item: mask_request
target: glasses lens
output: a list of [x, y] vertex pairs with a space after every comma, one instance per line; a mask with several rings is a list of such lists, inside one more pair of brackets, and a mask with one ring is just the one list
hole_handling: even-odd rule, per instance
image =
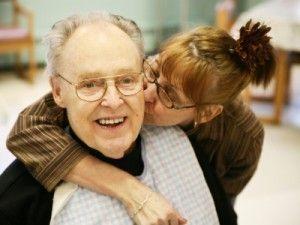
[[[178, 99], [178, 97], [175, 92], [170, 88], [162, 86], [158, 83], [157, 84], [157, 90], [159, 98], [163, 105], [171, 109], [178, 109], [190, 108], [195, 107], [195, 105], [186, 103], [184, 103], [174, 100], [177, 99]], [[177, 97], [175, 97], [176, 95]], [[174, 98], [171, 98], [172, 97]]]
[[80, 82], [76, 87], [76, 89], [78, 97], [86, 101], [95, 101], [102, 98], [103, 95], [105, 91], [106, 82], [105, 79], [90, 79]]
[[145, 61], [144, 66], [144, 74], [146, 78], [149, 81], [147, 82], [153, 83], [154, 83], [154, 82], [157, 78], [158, 77], [157, 74], [150, 65], [147, 61]]
[[166, 92], [161, 86], [157, 86], [157, 89], [159, 98], [163, 105], [167, 107], [168, 108], [172, 108], [173, 104], [172, 100], [170, 98]]
[[142, 90], [143, 84], [143, 76], [140, 75], [142, 74], [129, 74], [131, 75], [126, 75], [116, 78], [115, 83], [116, 86], [120, 93], [126, 96], [133, 95], [137, 93]]

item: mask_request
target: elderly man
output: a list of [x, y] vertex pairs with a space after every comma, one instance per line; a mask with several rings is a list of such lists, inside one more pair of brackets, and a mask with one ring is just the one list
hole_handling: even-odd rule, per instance
[[[142, 44], [136, 36], [138, 29], [135, 24], [121, 17], [108, 14], [95, 13], [87, 16], [74, 16], [58, 22], [47, 37], [49, 46], [47, 68], [49, 73], [53, 96], [56, 104], [65, 109], [68, 120], [68, 125], [66, 129], [70, 136], [87, 149], [92, 155], [133, 175], [138, 176], [139, 180], [172, 201], [172, 205], [179, 211], [168, 218], [157, 222], [161, 224], [182, 224], [186, 222], [179, 213], [187, 219], [189, 224], [219, 224], [219, 220], [211, 193], [217, 191], [208, 187], [196, 157], [187, 137], [179, 128], [171, 127], [166, 128], [150, 127], [144, 127], [140, 133], [144, 112], [143, 79], [143, 57]], [[138, 202], [139, 207], [133, 209], [131, 215], [127, 214], [125, 209], [120, 202], [105, 195], [101, 195], [69, 182], [63, 182], [53, 192], [49, 193], [31, 177], [22, 164], [16, 161], [0, 176], [0, 218], [1, 224], [57, 224], [130, 224], [142, 210], [145, 205], [155, 201], [156, 194], [150, 192], [142, 201]], [[171, 212], [176, 210], [169, 206]]]

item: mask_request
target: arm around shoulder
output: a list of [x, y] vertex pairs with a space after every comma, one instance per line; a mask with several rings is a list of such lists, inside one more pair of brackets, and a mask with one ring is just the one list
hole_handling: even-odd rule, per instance
[[7, 139], [7, 147], [27, 168], [31, 173], [48, 191], [52, 190], [63, 177], [83, 158], [87, 155], [83, 148], [64, 131], [64, 127], [67, 123], [67, 121], [64, 110], [56, 105], [51, 93], [49, 93], [39, 100], [26, 108], [19, 114], [18, 118]]

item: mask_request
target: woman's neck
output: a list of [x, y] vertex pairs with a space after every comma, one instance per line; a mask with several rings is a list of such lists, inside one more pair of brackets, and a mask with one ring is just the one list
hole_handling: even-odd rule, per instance
[[186, 131], [190, 130], [194, 128], [194, 122], [192, 119], [191, 121], [187, 121], [179, 124], [179, 126], [180, 126], [182, 130]]

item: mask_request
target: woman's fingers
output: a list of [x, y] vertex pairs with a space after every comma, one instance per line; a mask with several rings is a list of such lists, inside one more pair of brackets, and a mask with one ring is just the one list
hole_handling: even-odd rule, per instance
[[133, 218], [134, 222], [138, 225], [171, 225], [169, 224], [176, 225], [181, 225], [185, 224], [186, 220], [180, 216], [180, 215], [164, 197], [157, 193], [153, 192], [150, 197], [148, 201], [144, 204], [141, 210], [137, 213], [135, 215]]
[[[166, 198], [160, 194], [153, 191], [148, 187], [141, 183], [134, 180], [136, 182], [130, 183], [130, 189], [125, 196], [123, 195], [122, 201], [126, 208], [129, 214], [132, 218], [136, 225], [168, 225], [172, 224], [177, 225], [181, 225], [185, 224], [185, 219], [181, 217], [180, 213], [172, 206]], [[134, 192], [130, 191], [135, 190]]]
[[180, 217], [179, 220], [179, 225], [182, 225], [187, 224], [187, 219]]
[[173, 217], [169, 218], [169, 222], [168, 225], [181, 225], [179, 223], [179, 219], [176, 215], [176, 217]]
[[168, 225], [183, 225], [187, 223], [187, 220], [185, 218], [181, 217], [179, 213], [177, 212], [178, 213], [169, 215], [168, 220], [168, 222], [169, 220]]

